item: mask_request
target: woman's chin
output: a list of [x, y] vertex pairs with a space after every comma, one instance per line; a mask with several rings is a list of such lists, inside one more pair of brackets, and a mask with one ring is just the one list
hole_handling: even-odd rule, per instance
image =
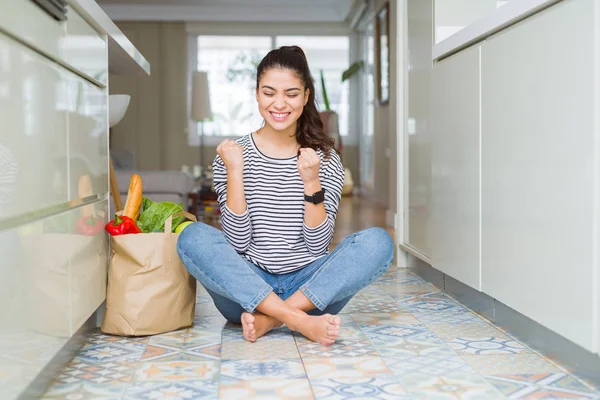
[[272, 129], [276, 131], [286, 131], [290, 129], [291, 129], [295, 122], [295, 121], [289, 122], [291, 121], [275, 121], [271, 118], [268, 122]]

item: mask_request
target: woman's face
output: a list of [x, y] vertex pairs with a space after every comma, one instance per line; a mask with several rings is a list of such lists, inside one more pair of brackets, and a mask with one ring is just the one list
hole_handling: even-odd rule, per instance
[[304, 88], [302, 81], [297, 77], [296, 73], [288, 69], [271, 69], [262, 74], [256, 93], [256, 96], [260, 113], [267, 123], [273, 128], [278, 131], [282, 131], [294, 126], [301, 115], [308, 100], [309, 90]]

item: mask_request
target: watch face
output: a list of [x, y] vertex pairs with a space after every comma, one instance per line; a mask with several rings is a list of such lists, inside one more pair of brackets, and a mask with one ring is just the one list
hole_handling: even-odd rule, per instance
[[324, 190], [322, 190], [314, 194], [314, 198], [315, 204], [318, 204], [324, 201]]

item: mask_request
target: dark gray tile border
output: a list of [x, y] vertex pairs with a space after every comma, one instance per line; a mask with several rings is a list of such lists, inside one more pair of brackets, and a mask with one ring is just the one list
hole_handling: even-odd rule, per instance
[[431, 266], [420, 259], [410, 254], [407, 254], [407, 263], [409, 270], [420, 276], [427, 281], [431, 283], [439, 289], [443, 291], [444, 289], [444, 274], [441, 272], [431, 267]]
[[433, 284], [471, 309], [479, 313], [507, 331], [511, 335], [565, 368], [575, 375], [595, 385], [600, 389], [600, 356], [590, 352], [486, 294], [482, 293], [455, 279], [444, 274], [418, 258], [409, 255], [409, 269], [427, 281]]
[[69, 362], [78, 354], [82, 347], [90, 336], [91, 332], [98, 327], [96, 311], [90, 317], [83, 325], [67, 342], [36, 377], [23, 391], [17, 399], [22, 400], [38, 399], [42, 397], [52, 382], [64, 369]]
[[494, 299], [488, 295], [477, 290], [445, 274], [444, 281], [444, 286], [445, 292], [467, 306], [472, 310], [482, 315], [486, 318], [492, 321], [495, 321], [494, 304]]
[[547, 357], [555, 361], [575, 375], [591, 382], [600, 388], [600, 357], [594, 354], [554, 332], [533, 320], [496, 300], [495, 305], [496, 324], [507, 330], [511, 335], [527, 344]]

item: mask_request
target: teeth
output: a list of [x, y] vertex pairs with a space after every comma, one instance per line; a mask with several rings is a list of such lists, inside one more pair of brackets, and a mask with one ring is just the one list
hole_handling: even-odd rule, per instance
[[290, 114], [288, 113], [272, 113], [272, 115], [273, 115], [277, 118], [283, 118]]

